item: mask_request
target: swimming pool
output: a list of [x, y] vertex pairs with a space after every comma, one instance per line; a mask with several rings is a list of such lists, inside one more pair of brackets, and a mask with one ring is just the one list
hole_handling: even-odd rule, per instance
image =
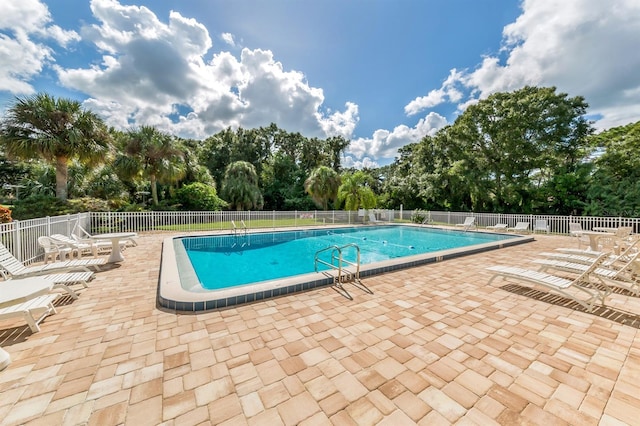
[[331, 228], [237, 234], [175, 237], [167, 238], [164, 242], [158, 297], [159, 304], [166, 308], [184, 311], [195, 311], [219, 308], [310, 289], [333, 283], [331, 277], [318, 273], [329, 268], [314, 262], [315, 252], [327, 247], [351, 247], [343, 251], [346, 260], [354, 262], [357, 251], [350, 248], [357, 244], [360, 254], [360, 278], [376, 274], [525, 242], [534, 240], [530, 237], [482, 232], [465, 232], [436, 228], [406, 225], [375, 226]]

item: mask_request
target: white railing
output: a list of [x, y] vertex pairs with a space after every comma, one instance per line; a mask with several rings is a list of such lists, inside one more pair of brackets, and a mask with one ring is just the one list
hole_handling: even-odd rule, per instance
[[[78, 224], [93, 234], [124, 231], [138, 232], [155, 231], [176, 231], [183, 232], [233, 230], [232, 221], [239, 225], [243, 221], [249, 229], [334, 225], [355, 225], [369, 222], [369, 212], [359, 211], [199, 211], [193, 212], [156, 211], [152, 212], [94, 212], [17, 221], [0, 225], [0, 241], [20, 260], [26, 263], [42, 260], [43, 252], [37, 241], [38, 237], [58, 233], [70, 236]], [[623, 226], [632, 226], [634, 234], [640, 232], [640, 218], [542, 215], [455, 212], [439, 211], [420, 211], [430, 218], [432, 223], [442, 225], [452, 225], [463, 222], [467, 216], [474, 216], [479, 229], [502, 222], [513, 228], [517, 222], [529, 222], [531, 230], [536, 220], [545, 219], [549, 225], [551, 234], [569, 234], [569, 222], [579, 222], [586, 231], [596, 227], [613, 228]], [[409, 222], [415, 210], [384, 210], [378, 209], [372, 211], [377, 220], [385, 222]]]

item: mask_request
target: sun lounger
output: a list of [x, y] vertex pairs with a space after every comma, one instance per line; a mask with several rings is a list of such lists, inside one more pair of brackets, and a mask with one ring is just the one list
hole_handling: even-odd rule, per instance
[[[63, 244], [68, 247], [77, 254], [80, 259], [83, 255], [90, 254], [95, 258], [97, 256], [99, 251], [103, 251], [105, 247], [104, 244], [101, 248], [96, 242], [92, 241], [82, 241], [65, 236], [61, 234], [53, 234], [49, 237], [53, 240], [58, 244]], [[107, 243], [107, 247], [110, 251], [111, 247], [111, 243]]]
[[[88, 286], [88, 282], [92, 280], [94, 276], [94, 272], [68, 272], [70, 273], [51, 274], [38, 276], [44, 280], [49, 281], [54, 283], [53, 288], [62, 289], [74, 299], [78, 299], [78, 294], [69, 286], [76, 285], [81, 285], [86, 289]], [[5, 282], [10, 283], [13, 285], [20, 285], [21, 279], [10, 279]]]
[[533, 231], [534, 233], [539, 232], [541, 231], [546, 233], [549, 234], [550, 230], [550, 226], [548, 225], [547, 220], [536, 220], [534, 226]]
[[[604, 260], [601, 265], [593, 270], [593, 274], [596, 278], [605, 280], [607, 285], [622, 288], [630, 292], [635, 296], [640, 296], [640, 284], [635, 276], [636, 272], [634, 268], [639, 253], [636, 253], [620, 262], [616, 256], [603, 256]], [[591, 266], [591, 264], [580, 263], [553, 259], [535, 259], [534, 263], [541, 265], [540, 271], [546, 271], [549, 269], [555, 269], [571, 273], [581, 274], [588, 270]]]
[[[611, 292], [611, 288], [601, 283], [595, 285], [590, 277], [595, 270], [603, 263], [607, 256], [603, 254], [590, 266], [576, 278], [572, 280], [543, 272], [516, 267], [500, 265], [486, 268], [495, 273], [489, 281], [489, 284], [498, 277], [502, 277], [506, 279], [514, 279], [528, 282], [542, 287], [575, 301], [582, 306], [589, 312], [593, 311], [595, 303], [600, 302], [604, 307], [606, 298]], [[577, 297], [575, 293], [586, 296], [586, 298]]]
[[[111, 241], [108, 239], [103, 240], [101, 239], [95, 239], [93, 235], [91, 234], [78, 224], [76, 224], [72, 232], [72, 236], [79, 241], [85, 241], [90, 240], [98, 242], [108, 242], [110, 245], [111, 248]], [[120, 243], [121, 245], [121, 250], [123, 245], [128, 246], [137, 246], [137, 242], [136, 240], [138, 237], [137, 233], [131, 233], [134, 235], [127, 237], [123, 238]], [[246, 225], [244, 225], [244, 221], [241, 222], [246, 229]]]
[[502, 230], [506, 231], [508, 227], [508, 224], [499, 223], [491, 226], [487, 226], [486, 229], [490, 229], [495, 231]]
[[374, 213], [369, 213], [369, 222], [372, 223], [383, 223], [383, 221], [381, 221], [376, 218]]
[[513, 227], [507, 228], [507, 231], [511, 231], [515, 233], [529, 232], [529, 222], [517, 222], [515, 227]]
[[73, 271], [80, 271], [91, 272], [91, 269], [98, 271], [100, 270], [100, 266], [106, 263], [106, 259], [76, 259], [48, 264], [43, 264], [31, 266], [26, 266], [15, 257], [4, 245], [0, 243], [0, 272], [6, 279], [10, 277], [16, 278], [60, 272]]
[[539, 256], [550, 259], [561, 261], [565, 261], [585, 264], [590, 265], [594, 261], [604, 252], [596, 252], [590, 251], [586, 253], [567, 253], [559, 251], [557, 252], [542, 252], [538, 253]]
[[56, 313], [55, 307], [53, 305], [53, 301], [60, 295], [57, 293], [52, 293], [35, 297], [24, 302], [18, 303], [1, 308], [0, 309], [0, 319], [15, 317], [23, 317], [33, 333], [39, 332], [40, 330], [39, 323], [47, 316]]
[[475, 223], [475, 217], [467, 217], [463, 223], [456, 224], [457, 227], [463, 227], [465, 231], [467, 231], [472, 228], [477, 228], [476, 224]]

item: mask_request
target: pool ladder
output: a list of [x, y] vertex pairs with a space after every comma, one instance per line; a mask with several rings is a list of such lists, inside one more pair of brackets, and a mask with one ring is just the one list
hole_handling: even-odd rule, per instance
[[[354, 243], [350, 243], [343, 246], [332, 245], [320, 250], [315, 253], [314, 264], [315, 271], [318, 272], [318, 265], [324, 265], [329, 267], [329, 271], [324, 271], [323, 274], [332, 277], [334, 285], [342, 295], [352, 300], [353, 299], [342, 285], [345, 283], [352, 283], [371, 294], [373, 294], [360, 280], [360, 249], [358, 245]], [[343, 251], [349, 248], [355, 248], [356, 252], [356, 262], [347, 261], [343, 256]], [[331, 251], [331, 260], [329, 261], [320, 258], [321, 253]]]
[[244, 239], [240, 241], [242, 247], [249, 245], [247, 238], [248, 229], [244, 221], [245, 220], [241, 220], [241, 228], [237, 227], [234, 220], [231, 220], [232, 230], [232, 234], [235, 238], [231, 248], [235, 248], [238, 244], [238, 236], [244, 237]]

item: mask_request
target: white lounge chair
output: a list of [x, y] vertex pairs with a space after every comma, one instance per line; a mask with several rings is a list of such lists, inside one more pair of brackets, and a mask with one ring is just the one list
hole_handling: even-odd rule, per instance
[[[87, 231], [80, 225], [76, 223], [72, 232], [72, 237], [77, 240], [86, 242], [87, 240], [99, 242], [108, 242], [111, 248], [111, 241], [108, 239], [95, 239], [94, 236]], [[120, 243], [122, 249], [123, 248], [123, 244], [127, 246], [137, 246], [137, 241], [136, 241], [138, 237], [137, 233], [133, 233], [134, 235], [130, 237], [123, 238]], [[242, 222], [244, 226], [244, 221], [242, 221]]]
[[38, 296], [23, 302], [14, 304], [0, 308], [0, 319], [15, 317], [23, 317], [33, 333], [39, 332], [40, 330], [39, 324], [46, 316], [57, 313], [53, 305], [53, 301], [59, 296], [59, 293], [52, 293]]
[[376, 218], [374, 213], [369, 213], [369, 222], [372, 223], [383, 223], [383, 221], [381, 221]]
[[496, 231], [497, 231], [501, 230], [506, 231], [508, 227], [508, 224], [498, 223], [490, 226], [487, 226], [486, 229], [490, 229]]
[[[73, 234], [73, 239], [60, 234], [52, 234], [50, 237], [57, 241], [62, 242], [75, 249], [80, 254], [79, 257], [83, 254], [90, 253], [95, 257], [99, 254], [109, 253], [112, 251], [113, 247], [111, 240], [91, 239], [82, 239]], [[127, 241], [122, 239], [119, 243], [120, 251], [124, 250], [127, 245]]]
[[517, 222], [515, 227], [511, 227], [507, 228], [507, 231], [510, 231], [516, 233], [529, 232], [529, 222]]
[[550, 227], [547, 222], [547, 220], [542, 219], [544, 220], [536, 220], [533, 228], [533, 232], [540, 232], [540, 231], [544, 232], [548, 234], [550, 231]]
[[[601, 265], [593, 270], [593, 275], [597, 278], [605, 281], [608, 285], [622, 288], [630, 292], [635, 296], [640, 296], [640, 282], [636, 279], [637, 271], [636, 263], [639, 253], [635, 253], [624, 261], [618, 261], [618, 256], [610, 256], [604, 255], [604, 260]], [[555, 269], [571, 273], [581, 274], [588, 270], [593, 262], [589, 264], [552, 259], [537, 259], [532, 262], [541, 265], [540, 270], [545, 272], [549, 269]]]
[[576, 252], [564, 252], [560, 250], [564, 249], [556, 249], [560, 251], [555, 252], [542, 252], [538, 253], [539, 256], [550, 259], [554, 260], [572, 262], [585, 264], [589, 265], [595, 261], [597, 257], [603, 254], [602, 252], [587, 251], [583, 253], [580, 251], [576, 250]]
[[[78, 258], [80, 258], [84, 255], [90, 254], [95, 258], [98, 254], [98, 245], [91, 241], [87, 242], [82, 241], [78, 241], [72, 238], [65, 236], [61, 234], [53, 234], [49, 237], [40, 237], [43, 238], [50, 238], [56, 245], [67, 247], [72, 250], [73, 253], [76, 253]], [[109, 243], [109, 249], [111, 246]]]
[[[592, 281], [591, 275], [601, 265], [608, 256], [604, 253], [590, 266], [576, 278], [572, 280], [543, 272], [516, 267], [500, 265], [486, 268], [495, 273], [489, 281], [489, 284], [498, 277], [502, 277], [506, 279], [513, 279], [525, 281], [538, 285], [573, 300], [585, 308], [588, 312], [592, 311], [596, 302], [600, 302], [604, 307], [606, 298], [611, 292], [611, 288], [599, 282], [596, 286]], [[573, 293], [586, 295], [586, 299], [578, 297]]]
[[[37, 278], [54, 283], [53, 288], [61, 289], [74, 299], [78, 299], [78, 294], [70, 287], [73, 285], [81, 285], [86, 289], [88, 286], [88, 282], [92, 280], [94, 276], [94, 272], [69, 272], [65, 273], [41, 275]], [[33, 277], [27, 277], [25, 278], [13, 278], [5, 281], [5, 283], [10, 283], [13, 285], [20, 285], [21, 280], [26, 279], [30, 279]]]
[[106, 263], [106, 259], [76, 259], [53, 263], [30, 266], [26, 266], [15, 257], [4, 245], [0, 243], [0, 273], [7, 279], [11, 277], [16, 278], [38, 275], [49, 274], [58, 272], [79, 271], [91, 272], [91, 269], [98, 271], [100, 270], [100, 266]]
[[475, 217], [466, 217], [464, 223], [455, 224], [457, 225], [455, 226], [462, 227], [463, 227], [465, 231], [467, 231], [472, 228], [477, 228], [476, 224], [475, 223]]

